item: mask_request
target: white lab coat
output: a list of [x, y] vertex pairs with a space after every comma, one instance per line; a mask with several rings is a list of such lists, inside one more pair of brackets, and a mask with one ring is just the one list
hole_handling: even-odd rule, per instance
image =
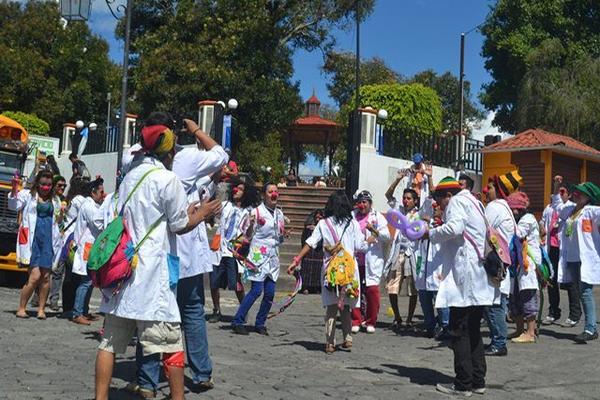
[[[260, 271], [258, 274], [249, 276], [249, 280], [262, 282], [268, 277], [276, 282], [278, 278], [280, 270], [279, 251], [279, 247], [283, 239], [285, 223], [283, 213], [280, 209], [276, 208], [274, 214], [269, 211], [263, 203], [251, 212], [255, 219], [254, 230], [250, 245], [250, 249], [264, 247], [267, 253], [265, 258], [260, 266]], [[264, 224], [260, 224], [259, 220], [264, 220]]]
[[[397, 259], [400, 254], [404, 254], [408, 262], [410, 262], [410, 266], [412, 273], [412, 277], [416, 276], [416, 261], [419, 254], [419, 241], [412, 241], [407, 238], [397, 229], [396, 229], [387, 259], [385, 263], [384, 273], [386, 273], [394, 268]], [[415, 221], [421, 219], [421, 213], [419, 210], [415, 209], [406, 214], [403, 207], [399, 207], [398, 210], [408, 216], [409, 221]]]
[[[578, 235], [578, 240], [581, 265], [581, 281], [591, 285], [596, 285], [600, 284], [600, 207], [596, 206], [586, 205], [575, 221], [573, 226], [574, 234]], [[558, 282], [565, 283], [573, 282], [574, 279], [567, 267], [568, 251], [568, 246], [564, 246], [566, 233], [566, 222], [560, 233], [561, 237], [560, 255], [558, 275]], [[566, 221], [573, 211], [575, 207], [575, 203], [569, 202], [563, 203], [559, 195], [553, 195], [552, 204], [559, 212], [560, 219]]]
[[[521, 239], [526, 239], [528, 246], [528, 255], [530, 252], [532, 256], [528, 256], [529, 267], [527, 273], [523, 269], [519, 269], [517, 278], [518, 279], [519, 290], [532, 289], [539, 289], [536, 271], [536, 265], [541, 265], [542, 259], [540, 244], [540, 236], [538, 223], [533, 214], [527, 213], [519, 221], [517, 227], [517, 236]], [[514, 278], [511, 278], [511, 285], [514, 285]], [[513, 293], [514, 287], [511, 287], [511, 293]]]
[[[26, 237], [26, 241], [23, 245], [19, 243], [19, 235], [17, 235], [16, 252], [16, 263], [29, 266], [31, 257], [33, 240], [35, 236], [35, 230], [37, 218], [37, 213], [38, 195], [32, 196], [29, 189], [23, 189], [13, 196], [11, 191], [8, 194], [8, 208], [14, 211], [21, 212], [21, 220], [20, 231], [27, 232]], [[62, 243], [62, 236], [57, 221], [60, 214], [61, 206], [61, 201], [57, 196], [53, 196], [52, 203], [54, 208], [52, 230], [52, 237], [54, 257], [53, 264], [58, 260]]]
[[77, 247], [72, 268], [72, 273], [82, 276], [87, 276], [87, 262], [91, 248], [95, 240], [104, 228], [104, 220], [102, 212], [99, 205], [91, 198], [87, 197], [79, 209], [79, 214], [75, 223], [74, 240]]
[[[516, 222], [514, 218], [514, 215], [505, 199], [497, 199], [488, 203], [485, 209], [485, 214], [491, 227], [497, 230], [506, 240], [509, 246], [516, 231]], [[500, 293], [507, 295], [511, 294], [511, 281], [508, 275], [505, 278], [501, 283], [500, 288]]]
[[137, 253], [138, 263], [130, 279], [126, 281], [120, 291], [115, 295], [103, 296], [100, 311], [124, 318], [149, 321], [181, 322], [176, 297], [176, 287], [170, 287], [170, 276], [175, 283], [179, 272], [177, 263], [173, 263], [173, 268], [169, 268], [168, 254], [173, 256], [177, 254], [175, 233], [184, 229], [188, 223], [187, 209], [188, 203], [186, 193], [180, 181], [174, 173], [165, 169], [158, 159], [146, 156], [133, 161], [131, 169], [125, 177], [119, 189], [118, 209], [121, 209], [124, 200], [145, 173], [151, 169], [160, 168], [147, 176], [125, 206], [123, 214], [134, 244], [138, 244], [148, 233], [151, 225], [160, 218], [161, 222], [149, 235]]
[[[415, 286], [417, 290], [434, 291], [438, 291], [440, 283], [440, 277], [442, 272], [443, 262], [443, 254], [441, 251], [441, 245], [432, 243], [428, 240], [421, 240], [419, 243], [419, 249], [418, 254], [422, 257], [420, 270], [415, 272]], [[430, 223], [430, 229], [434, 228], [433, 227], [432, 223]]]
[[[200, 150], [196, 147], [185, 148], [178, 151], [175, 155], [173, 165], [173, 171], [181, 181], [186, 192], [189, 204], [200, 200], [205, 201], [214, 193], [216, 186], [212, 181], [210, 176], [221, 169], [228, 162], [228, 156], [222, 148], [218, 145], [207, 151]], [[180, 260], [180, 279], [191, 277], [203, 273], [212, 271], [212, 263], [205, 223], [201, 222], [194, 230], [183, 235], [177, 235], [177, 247]], [[199, 196], [202, 191], [202, 200]]]
[[[359, 225], [355, 220], [351, 220], [346, 229], [347, 222], [337, 223], [332, 217], [330, 221], [337, 236], [345, 250], [350, 254], [354, 255], [358, 251], [366, 251], [368, 247]], [[323, 241], [323, 247], [327, 246], [332, 247], [337, 243], [324, 219], [319, 221], [312, 234], [305, 242], [307, 245], [314, 249], [318, 246], [319, 242]], [[325, 288], [323, 279], [326, 272], [327, 265], [325, 263], [330, 256], [325, 249], [324, 254], [324, 260], [321, 275], [321, 283], [322, 289], [321, 294], [323, 306], [338, 304], [339, 298], [336, 291]], [[345, 295], [344, 304], [354, 308], [359, 305], [360, 291], [356, 298], [351, 298]], [[358, 264], [355, 257], [355, 269], [354, 276], [359, 277]]]
[[[221, 261], [221, 257], [233, 257], [227, 246], [229, 241], [236, 238], [240, 235], [246, 233], [250, 223], [250, 216], [252, 212], [252, 208], [239, 208], [229, 201], [224, 201], [222, 204], [222, 209], [219, 230], [221, 237], [220, 249], [214, 252], [215, 265], [218, 265]], [[238, 262], [238, 272], [243, 273], [243, 266]], [[229, 228], [233, 220], [233, 227], [228, 237], [227, 232]]]
[[436, 244], [441, 244], [442, 260], [442, 275], [435, 306], [435, 308], [481, 306], [489, 306], [499, 299], [499, 290], [492, 285], [483, 266], [483, 262], [479, 257], [473, 245], [465, 239], [464, 232], [468, 233], [478, 246], [479, 252], [483, 254], [487, 228], [483, 216], [473, 207], [480, 207], [483, 214], [483, 205], [467, 190], [463, 190], [456, 195], [452, 197], [445, 211], [443, 224], [429, 231], [431, 243]]
[[81, 195], [76, 195], [71, 201], [66, 213], [64, 225], [65, 227], [69, 226], [68, 227], [63, 234], [63, 239], [66, 240], [75, 229], [76, 222], [71, 224], [72, 221], [76, 219], [79, 214], [80, 209], [84, 202], [86, 198]]
[[[369, 213], [368, 220], [379, 233], [379, 237], [375, 243], [368, 245], [368, 249], [365, 253], [365, 277], [366, 286], [375, 286], [379, 285], [382, 277], [385, 262], [383, 246], [385, 241], [386, 242], [390, 240], [390, 233], [387, 224], [386, 218], [379, 212], [373, 210]], [[366, 229], [363, 235], [365, 239], [371, 236], [371, 232]], [[353, 216], [355, 219], [358, 212], [354, 209]]]

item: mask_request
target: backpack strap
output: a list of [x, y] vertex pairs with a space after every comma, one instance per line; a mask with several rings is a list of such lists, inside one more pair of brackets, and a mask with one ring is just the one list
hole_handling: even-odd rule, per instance
[[335, 242], [335, 245], [339, 244], [352, 220], [348, 221], [342, 233], [341, 237], [338, 237], [336, 232], [328, 217], [325, 220], [325, 224], [326, 224]]
[[142, 239], [138, 243], [134, 248], [134, 254], [136, 254], [145, 241], [158, 226], [163, 218], [164, 214], [162, 214], [149, 228], [148, 230]]
[[159, 170], [162, 168], [152, 168], [143, 174], [141, 178], [138, 181], [132, 190], [128, 195], [123, 204], [119, 213], [119, 215], [122, 215], [124, 211], [125, 207], [125, 206], [132, 196], [140, 186], [144, 179], [151, 173]]

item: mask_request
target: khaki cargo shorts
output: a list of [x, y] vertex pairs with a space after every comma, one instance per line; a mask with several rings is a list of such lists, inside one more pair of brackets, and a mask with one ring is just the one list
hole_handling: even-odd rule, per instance
[[386, 278], [386, 291], [390, 294], [399, 295], [402, 288], [401, 285], [403, 282], [406, 286], [406, 292], [409, 297], [418, 295], [418, 293], [416, 289], [414, 279], [408, 267], [404, 264], [408, 264], [408, 261], [404, 255], [400, 254], [394, 265], [394, 269], [390, 270]]
[[105, 319], [104, 330], [104, 334], [98, 349], [117, 354], [125, 353], [127, 347], [137, 330], [138, 341], [142, 346], [144, 356], [159, 353], [173, 353], [183, 351], [183, 343], [181, 327], [179, 323], [155, 321], [144, 321], [129, 319], [107, 314]]

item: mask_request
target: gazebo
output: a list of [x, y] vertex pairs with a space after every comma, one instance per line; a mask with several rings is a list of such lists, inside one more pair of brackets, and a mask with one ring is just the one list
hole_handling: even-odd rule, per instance
[[291, 164], [295, 167], [296, 171], [298, 171], [302, 149], [304, 145], [319, 145], [324, 147], [327, 156], [330, 161], [328, 173], [331, 175], [332, 169], [332, 159], [336, 148], [340, 141], [342, 126], [331, 120], [320, 117], [320, 107], [321, 103], [314, 93], [306, 102], [305, 116], [298, 118], [289, 128], [287, 132], [287, 144], [289, 153], [293, 155]]

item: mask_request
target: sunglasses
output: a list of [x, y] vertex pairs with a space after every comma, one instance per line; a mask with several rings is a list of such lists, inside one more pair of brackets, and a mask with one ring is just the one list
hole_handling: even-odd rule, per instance
[[66, 186], [66, 184], [57, 184], [56, 187], [59, 188], [65, 188]]

